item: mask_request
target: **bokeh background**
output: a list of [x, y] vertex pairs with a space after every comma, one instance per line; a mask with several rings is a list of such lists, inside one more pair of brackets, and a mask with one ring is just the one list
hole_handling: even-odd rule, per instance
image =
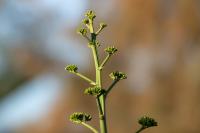
[[75, 111], [80, 111], [89, 113], [93, 115], [94, 119], [91, 124], [98, 128], [96, 103], [94, 99], [81, 93], [89, 85], [79, 78], [64, 71], [64, 67], [68, 64], [77, 64], [81, 72], [89, 77], [94, 78], [94, 65], [90, 51], [87, 46], [87, 42], [83, 38], [76, 34], [76, 30], [80, 25], [81, 21], [84, 17], [84, 13], [89, 9], [94, 9], [97, 15], [96, 25], [102, 21], [106, 22], [108, 26], [102, 33], [99, 39], [102, 44], [101, 49], [102, 59], [105, 55], [102, 50], [108, 45], [114, 45], [120, 50], [105, 67], [103, 80], [104, 82], [103, 86], [106, 87], [112, 82], [107, 75], [114, 70], [119, 70], [127, 73], [129, 79], [121, 81], [113, 90], [107, 101], [107, 110], [109, 133], [123, 133], [134, 132], [139, 126], [137, 123], [138, 118], [144, 114], [154, 117], [159, 123], [158, 127], [143, 132], [154, 133], [200, 133], [200, 32], [200, 0], [102, 0], [100, 1], [94, 0], [2, 0], [0, 2], [0, 133], [87, 133], [91, 131], [81, 126], [75, 125], [68, 121], [68, 116]]

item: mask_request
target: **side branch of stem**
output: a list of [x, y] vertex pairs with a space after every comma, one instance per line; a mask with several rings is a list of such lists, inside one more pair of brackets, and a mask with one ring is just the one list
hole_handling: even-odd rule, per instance
[[94, 133], [99, 133], [97, 130], [90, 125], [84, 122], [82, 122], [80, 123], [89, 129]]
[[145, 129], [146, 128], [142, 127], [140, 129], [135, 132], [135, 133], [139, 133]]
[[114, 80], [113, 82], [109, 87], [106, 92], [105, 97], [106, 98], [109, 93], [119, 80]]
[[109, 55], [111, 54], [108, 54], [101, 64], [99, 68], [101, 70], [107, 62], [111, 56]]
[[79, 73], [75, 73], [75, 74], [88, 82], [92, 85], [96, 85], [96, 83], [87, 77]]

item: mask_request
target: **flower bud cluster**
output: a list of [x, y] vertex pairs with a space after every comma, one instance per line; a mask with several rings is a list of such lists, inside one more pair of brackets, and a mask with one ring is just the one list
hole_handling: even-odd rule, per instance
[[117, 48], [113, 47], [115, 46], [109, 46], [111, 47], [107, 47], [104, 51], [108, 53], [109, 55], [113, 55], [116, 51], [117, 53]]
[[106, 25], [108, 24], [106, 24], [102, 22], [100, 24], [100, 28], [102, 29], [108, 26]]
[[101, 95], [105, 93], [105, 90], [100, 88], [101, 87], [93, 86], [95, 87], [90, 87], [86, 89], [85, 88], [84, 94], [93, 95], [91, 96], [96, 96], [96, 97]]
[[65, 67], [65, 70], [69, 71], [67, 72], [76, 73], [78, 69], [78, 67], [76, 65], [72, 64], [68, 65]]
[[116, 72], [112, 72], [109, 76], [112, 78], [110, 79], [116, 80], [120, 80], [128, 78], [127, 77], [125, 73], [117, 71], [114, 71]]
[[88, 12], [84, 15], [87, 17], [91, 20], [93, 21], [96, 16], [94, 12], [92, 10], [88, 10], [90, 11], [86, 11]]
[[78, 124], [82, 122], [90, 121], [92, 119], [91, 115], [81, 112], [76, 112], [71, 115], [70, 116], [70, 121], [71, 121]]
[[138, 123], [141, 125], [142, 125], [143, 128], [147, 128], [151, 127], [156, 126], [158, 125], [156, 121], [152, 118], [145, 116], [143, 116], [143, 117], [139, 119]]
[[85, 18], [82, 20], [83, 24], [88, 25], [89, 23], [89, 19]]
[[77, 30], [77, 33], [83, 36], [86, 36], [87, 34], [87, 29], [85, 28], [81, 28]]

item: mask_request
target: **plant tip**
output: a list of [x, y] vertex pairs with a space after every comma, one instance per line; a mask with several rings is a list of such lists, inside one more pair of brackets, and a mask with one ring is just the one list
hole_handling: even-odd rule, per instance
[[138, 122], [143, 128], [147, 128], [151, 127], [156, 126], [158, 125], [156, 121], [152, 118], [145, 116], [141, 117], [138, 121]]
[[98, 97], [99, 96], [105, 93], [105, 90], [100, 88], [101, 87], [93, 86], [95, 87], [90, 87], [86, 89], [85, 88], [84, 94], [86, 94]]
[[115, 46], [109, 46], [111, 47], [107, 47], [104, 51], [108, 53], [110, 55], [111, 55], [118, 51], [117, 48], [113, 47]]
[[102, 28], [108, 27], [106, 26], [108, 25], [102, 22], [100, 24], [101, 29]]
[[112, 78], [110, 79], [116, 80], [120, 80], [128, 78], [127, 77], [125, 73], [117, 71], [114, 71], [116, 72], [112, 72], [109, 76]]
[[93, 21], [96, 16], [95, 13], [91, 10], [90, 10], [86, 12], [85, 16], [89, 18], [89, 19]]
[[69, 120], [70, 118], [70, 122], [71, 121], [78, 124], [82, 122], [90, 121], [92, 119], [91, 115], [81, 112], [76, 112], [72, 114], [71, 113]]
[[66, 70], [72, 73], [76, 73], [78, 69], [78, 67], [76, 65], [72, 64], [68, 65], [65, 67], [65, 71]]

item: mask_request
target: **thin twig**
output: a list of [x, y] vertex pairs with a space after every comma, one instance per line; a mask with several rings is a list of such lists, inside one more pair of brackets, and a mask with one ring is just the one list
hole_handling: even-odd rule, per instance
[[111, 54], [108, 54], [101, 64], [99, 68], [101, 70], [107, 62], [111, 56], [109, 55]]
[[81, 122], [81, 124], [88, 128], [92, 131], [94, 132], [92, 133], [98, 133], [98, 131], [90, 125], [84, 122]]
[[75, 74], [83, 79], [87, 81], [92, 85], [96, 85], [96, 83], [87, 77], [77, 72]]
[[113, 82], [109, 87], [106, 92], [105, 97], [106, 98], [109, 93], [115, 85], [119, 80], [117, 79], [118, 80], [114, 80]]
[[140, 129], [135, 132], [135, 133], [139, 133], [145, 129], [146, 128], [142, 127]]

